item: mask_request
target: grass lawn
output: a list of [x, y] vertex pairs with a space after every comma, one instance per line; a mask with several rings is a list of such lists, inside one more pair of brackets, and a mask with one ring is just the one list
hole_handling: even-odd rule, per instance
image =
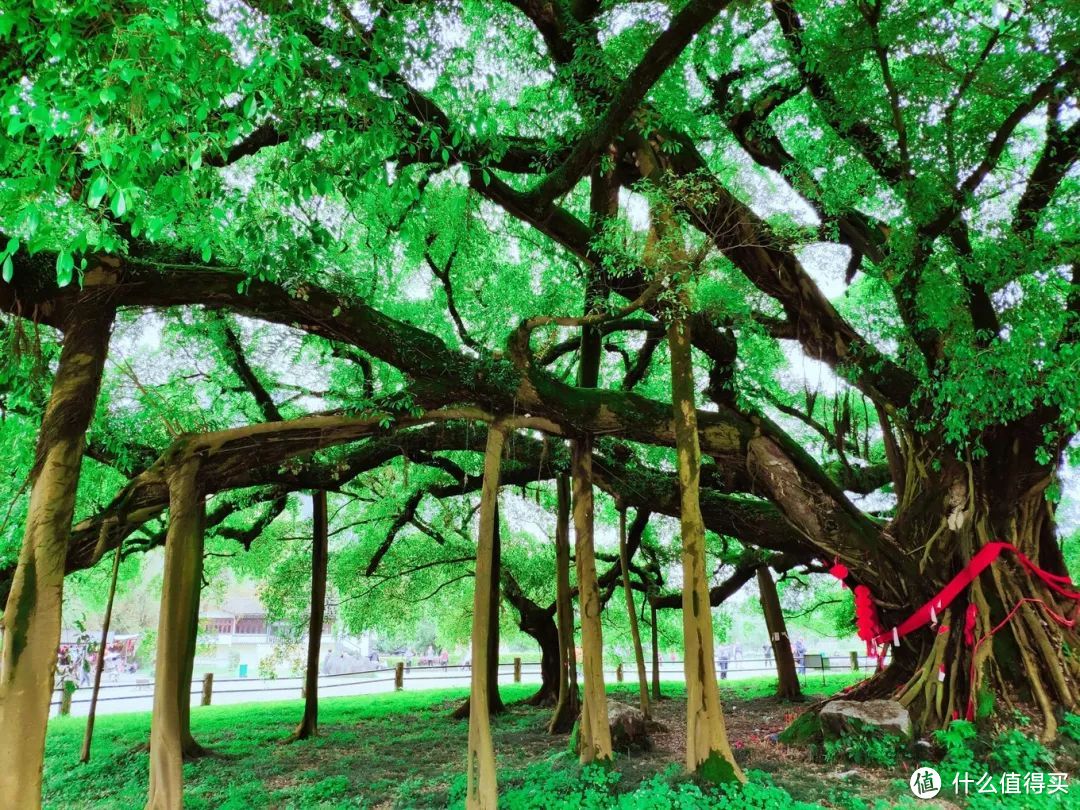
[[[465, 787], [464, 764], [468, 722], [451, 720], [449, 712], [467, 692], [461, 688], [324, 699], [320, 706], [320, 736], [314, 740], [282, 746], [302, 711], [300, 700], [192, 709], [193, 735], [214, 754], [185, 766], [185, 807], [236, 810], [251, 808], [434, 808], [462, 806]], [[514, 810], [560, 808], [739, 808], [890, 807], [908, 800], [905, 767], [886, 769], [859, 768], [856, 777], [835, 778], [851, 766], [812, 762], [805, 750], [777, 744], [773, 735], [793, 719], [803, 706], [774, 699], [774, 678], [723, 682], [722, 697], [730, 736], [740, 763], [748, 770], [752, 783], [743, 789], [704, 790], [682, 773], [685, 706], [681, 684], [664, 684], [665, 696], [654, 712], [665, 728], [653, 734], [653, 752], [619, 754], [612, 769], [581, 768], [567, 750], [567, 736], [548, 736], [544, 728], [551, 709], [517, 705], [492, 721], [499, 764], [500, 806]], [[60, 810], [143, 807], [147, 790], [149, 713], [103, 716], [97, 722], [91, 764], [78, 765], [84, 718], [56, 718], [50, 723], [45, 764], [45, 805]], [[832, 693], [858, 680], [858, 674], [838, 673], [803, 681], [809, 693]], [[636, 700], [636, 684], [626, 683], [611, 686], [610, 695], [632, 705]], [[532, 694], [534, 686], [503, 686], [503, 698], [508, 704]]]

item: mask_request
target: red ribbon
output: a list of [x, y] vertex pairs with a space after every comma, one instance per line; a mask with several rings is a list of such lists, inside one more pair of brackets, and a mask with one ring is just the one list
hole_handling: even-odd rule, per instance
[[[1070, 577], [1052, 574], [1041, 569], [1011, 544], [1003, 542], [992, 542], [985, 545], [959, 573], [936, 595], [917, 610], [896, 629], [898, 637], [903, 637], [931, 623], [931, 611], [940, 612], [946, 608], [1004, 551], [1010, 551], [1016, 555], [1018, 561], [1028, 572], [1042, 580], [1049, 588], [1065, 598], [1080, 601], [1080, 593], [1064, 586], [1072, 586]], [[883, 631], [879, 627], [872, 641], [877, 644], [887, 643], [893, 639], [892, 630]], [[965, 640], [973, 644], [973, 637], [965, 624]], [[858, 588], [856, 588], [856, 614], [858, 619], [859, 613]], [[968, 612], [968, 621], [975, 629], [970, 606]], [[860, 623], [860, 638], [862, 628]]]

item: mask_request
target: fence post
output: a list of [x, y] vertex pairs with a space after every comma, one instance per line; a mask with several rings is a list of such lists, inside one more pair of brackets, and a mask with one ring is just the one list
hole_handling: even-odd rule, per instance
[[514, 666], [513, 673], [513, 678], [515, 683], [520, 683], [522, 676], [522, 663], [520, 657], [515, 657], [513, 661]]
[[624, 676], [623, 671], [623, 667], [622, 663], [618, 663], [616, 670], [616, 678], [619, 683], [623, 682]]
[[211, 706], [213, 683], [213, 673], [205, 673], [203, 677], [202, 688], [202, 692], [200, 706]]
[[77, 687], [73, 681], [63, 680], [61, 689], [60, 716], [69, 716], [71, 711], [72, 699], [72, 695]]
[[851, 665], [852, 671], [859, 672], [859, 662], [858, 653], [855, 651], [851, 651], [850, 654]]
[[394, 677], [395, 690], [403, 690], [404, 682], [404, 663], [399, 661], [395, 667], [395, 679]]

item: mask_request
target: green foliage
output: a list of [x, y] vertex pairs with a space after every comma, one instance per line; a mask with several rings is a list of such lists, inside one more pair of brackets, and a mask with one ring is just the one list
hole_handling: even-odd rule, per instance
[[1080, 715], [1067, 713], [1064, 718], [1059, 727], [1060, 733], [1069, 739], [1080, 744]]
[[883, 733], [878, 729], [864, 724], [856, 724], [853, 731], [843, 734], [836, 740], [826, 739], [823, 744], [825, 758], [827, 762], [845, 761], [859, 765], [886, 768], [894, 768], [910, 749], [909, 741], [897, 736]]

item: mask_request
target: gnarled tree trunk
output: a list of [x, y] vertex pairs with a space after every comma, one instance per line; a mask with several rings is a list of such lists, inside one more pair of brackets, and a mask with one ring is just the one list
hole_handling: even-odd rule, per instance
[[0, 666], [0, 795], [10, 807], [35, 808], [40, 806], [44, 743], [60, 638], [63, 580], [72, 518], [87, 429], [95, 409], [114, 316], [108, 295], [95, 287], [105, 279], [100, 270], [86, 275], [86, 288], [65, 318], [65, 333], [59, 363], [37, 441], [35, 463], [30, 475], [30, 502], [18, 562], [4, 612], [3, 657]]
[[[1059, 621], [1077, 619], [1077, 602], [1059, 593], [1020, 563], [1016, 554], [1006, 550], [949, 604], [935, 609], [937, 624], [914, 630], [892, 648], [892, 664], [854, 691], [856, 698], [896, 694], [920, 732], [945, 726], [956, 716], [982, 720], [994, 714], [1008, 718], [1017, 704], [1032, 704], [1041, 715], [1044, 739], [1055, 737], [1059, 713], [1080, 708], [1080, 659], [1068, 651], [1080, 649], [1080, 633]], [[1035, 463], [1035, 448], [1042, 441], [1041, 434], [1020, 425], [1000, 436], [984, 438], [982, 458], [968, 463], [938, 455], [940, 470], [926, 463], [931, 451], [924, 444], [916, 454], [914, 439], [906, 441], [904, 494], [887, 539], [894, 554], [915, 550], [920, 577], [897, 577], [892, 571], [860, 572], [855, 581], [868, 586], [879, 607], [882, 626], [886, 633], [936, 596], [989, 542], [1009, 542], [1033, 563], [1056, 577], [1065, 575], [1046, 492], [1054, 467]]]
[[622, 581], [626, 602], [638, 676], [640, 708], [646, 717], [650, 717], [650, 710], [647, 675], [643, 651], [630, 581], [629, 560], [626, 538], [626, 519], [625, 508], [619, 508], [619, 540], [620, 562]]
[[489, 429], [485, 451], [475, 575], [472, 644], [472, 661], [467, 768], [467, 807], [495, 810], [497, 806], [497, 787], [494, 750], [490, 728], [488, 705], [489, 691], [489, 639], [492, 617], [491, 603], [497, 598], [492, 591], [494, 546], [498, 518], [497, 503], [501, 460], [505, 436], [502, 426], [494, 423]]
[[767, 629], [775, 660], [778, 678], [777, 696], [789, 700], [798, 700], [802, 698], [801, 688], [798, 678], [790, 642], [775, 583], [768, 567], [763, 565], [757, 569], [759, 592]]
[[318, 688], [319, 658], [325, 609], [328, 560], [328, 527], [327, 496], [325, 490], [318, 490], [312, 495], [313, 517], [313, 535], [311, 601], [308, 634], [308, 645], [305, 675], [305, 706], [302, 720], [290, 740], [303, 740], [318, 735]]
[[509, 572], [504, 572], [503, 593], [508, 602], [517, 610], [519, 617], [518, 627], [535, 640], [539, 646], [541, 653], [541, 684], [538, 691], [524, 701], [527, 705], [542, 706], [553, 706], [558, 700], [560, 656], [558, 629], [552, 615], [554, 610], [542, 607], [523, 593], [518, 583]]
[[190, 456], [180, 460], [169, 474], [169, 524], [166, 537], [165, 558], [159, 624], [150, 748], [150, 783], [147, 810], [182, 810], [182, 772], [185, 737], [185, 705], [190, 707], [190, 666], [186, 663], [192, 628], [192, 614], [197, 612], [197, 590], [201, 574], [205, 506], [198, 479], [200, 462], [198, 456]]
[[570, 731], [580, 710], [580, 704], [577, 681], [573, 602], [569, 576], [570, 564], [569, 524], [570, 520], [570, 483], [564, 474], [557, 477], [557, 506], [555, 535], [556, 557], [556, 605], [559, 646], [559, 675], [557, 704], [549, 725], [549, 733], [564, 733]]

